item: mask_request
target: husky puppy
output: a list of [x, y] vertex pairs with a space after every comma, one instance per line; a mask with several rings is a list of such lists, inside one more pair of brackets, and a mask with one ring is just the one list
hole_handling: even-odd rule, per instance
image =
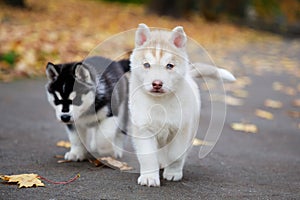
[[[197, 131], [200, 117], [200, 94], [196, 83], [194, 82], [193, 77], [197, 77], [210, 76], [214, 78], [221, 78], [229, 80], [235, 80], [228, 71], [221, 69], [215, 69], [211, 66], [206, 66], [205, 70], [198, 63], [193, 70], [186, 51], [187, 36], [181, 26], [175, 27], [171, 32], [159, 30], [152, 31], [144, 24], [140, 24], [136, 32], [135, 39], [135, 48], [130, 58], [131, 66], [131, 74], [129, 82], [129, 108], [132, 120], [132, 138], [140, 166], [140, 175], [138, 179], [138, 184], [149, 186], [160, 186], [159, 170], [163, 167], [163, 178], [171, 181], [178, 181], [182, 179], [183, 175], [183, 167], [188, 150]], [[204, 74], [197, 75], [197, 70]]]
[[71, 145], [70, 151], [65, 154], [65, 160], [80, 161], [85, 159], [88, 153], [107, 154], [117, 157], [122, 157], [123, 132], [126, 132], [128, 112], [128, 82], [125, 76], [123, 76], [125, 72], [129, 71], [129, 61], [124, 60], [117, 62], [101, 57], [90, 57], [81, 62], [75, 62], [60, 64], [47, 63], [46, 72], [49, 81], [46, 86], [46, 89], [49, 102], [55, 110], [57, 119], [66, 125], [66, 128]]

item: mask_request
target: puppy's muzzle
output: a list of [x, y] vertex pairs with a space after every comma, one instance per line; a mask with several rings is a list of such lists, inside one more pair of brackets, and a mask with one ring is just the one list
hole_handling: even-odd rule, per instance
[[160, 80], [154, 80], [152, 83], [152, 88], [151, 92], [154, 93], [164, 93], [164, 91], [162, 87], [163, 87], [163, 82]]
[[70, 122], [71, 118], [71, 116], [67, 114], [63, 114], [62, 116], [61, 114], [61, 121], [65, 123], [66, 123]]

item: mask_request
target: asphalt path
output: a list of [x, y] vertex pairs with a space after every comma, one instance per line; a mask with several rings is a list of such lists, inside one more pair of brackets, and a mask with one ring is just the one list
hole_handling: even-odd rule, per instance
[[[248, 97], [244, 99], [243, 106], [228, 106], [226, 119], [221, 136], [212, 152], [202, 159], [198, 158], [199, 147], [193, 147], [186, 161], [183, 180], [178, 182], [170, 182], [163, 180], [158, 188], [139, 186], [136, 181], [139, 174], [122, 172], [106, 167], [96, 167], [88, 162], [80, 162], [58, 163], [54, 155], [62, 155], [68, 150], [56, 146], [56, 141], [68, 139], [63, 126], [57, 122], [52, 109], [46, 100], [45, 87], [46, 79], [17, 80], [11, 83], [0, 83], [0, 174], [13, 175], [11, 174], [34, 173], [55, 181], [67, 181], [80, 172], [80, 178], [73, 182], [65, 185], [45, 182], [46, 187], [26, 188], [19, 188], [12, 184], [0, 183], [0, 199], [300, 199], [300, 138], [299, 117], [293, 117], [289, 115], [290, 111], [299, 111], [299, 107], [293, 106], [291, 102], [300, 97], [300, 93], [297, 89], [298, 79], [289, 74], [283, 73], [267, 73], [263, 75], [255, 75], [251, 73], [247, 75], [251, 80], [251, 84], [245, 87], [248, 92]], [[233, 130], [230, 126], [234, 122], [251, 122], [258, 127], [257, 133], [247, 133]], [[283, 92], [274, 91], [273, 84], [279, 81], [296, 89], [295, 95], [288, 95]], [[283, 103], [283, 107], [275, 110], [264, 108], [264, 100], [268, 98], [273, 99], [275, 98]], [[257, 117], [254, 112], [257, 108], [268, 110], [274, 114], [274, 120], [268, 120]], [[209, 106], [204, 93], [203, 98], [203, 121], [208, 120]]]

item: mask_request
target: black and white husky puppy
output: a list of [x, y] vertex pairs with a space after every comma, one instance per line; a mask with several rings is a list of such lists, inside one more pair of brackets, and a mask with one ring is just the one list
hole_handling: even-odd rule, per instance
[[81, 62], [75, 62], [60, 64], [47, 63], [46, 72], [49, 81], [46, 86], [46, 89], [49, 102], [55, 110], [57, 119], [66, 125], [66, 128], [71, 145], [70, 151], [65, 154], [65, 160], [80, 161], [85, 159], [88, 153], [96, 153], [99, 155], [111, 155], [118, 157], [122, 157], [122, 148], [124, 133], [126, 130], [128, 118], [128, 80], [124, 75], [129, 69], [129, 60], [122, 60], [117, 62], [98, 56], [88, 58]]

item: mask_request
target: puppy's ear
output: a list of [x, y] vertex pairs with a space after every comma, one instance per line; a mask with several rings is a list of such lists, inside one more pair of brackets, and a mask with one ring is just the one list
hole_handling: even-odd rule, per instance
[[181, 48], [185, 47], [187, 40], [187, 38], [182, 26], [179, 26], [175, 27], [172, 31], [171, 41], [177, 48]]
[[49, 61], [46, 67], [46, 74], [49, 81], [51, 81], [55, 80], [58, 76], [59, 74], [54, 64], [50, 62]]
[[75, 76], [78, 81], [89, 84], [89, 85], [93, 84], [92, 78], [89, 70], [84, 66], [83, 66], [81, 62], [76, 64], [75, 72]]
[[150, 36], [150, 31], [149, 27], [145, 24], [142, 23], [140, 24], [139, 25], [135, 35], [135, 41], [136, 47], [142, 46], [149, 38]]

